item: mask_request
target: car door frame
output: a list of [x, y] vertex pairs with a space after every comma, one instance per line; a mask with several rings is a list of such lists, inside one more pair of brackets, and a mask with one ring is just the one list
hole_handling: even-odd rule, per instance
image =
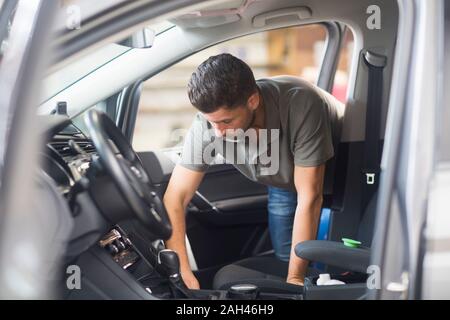
[[42, 137], [37, 133], [39, 129], [36, 114], [39, 86], [49, 59], [49, 50], [50, 32], [58, 4], [53, 1], [31, 1], [19, 0], [11, 24], [7, 49], [0, 65], [1, 113], [4, 120], [0, 123], [1, 148], [3, 167], [1, 171], [0, 206], [0, 224], [2, 231], [0, 235], [0, 274], [1, 298], [29, 299], [48, 298], [52, 293], [45, 280], [46, 276], [38, 273], [47, 262], [49, 248], [44, 246], [44, 237], [39, 237], [41, 222], [33, 211], [31, 201], [23, 201], [35, 195], [33, 187], [39, 163], [39, 153]]
[[[436, 126], [436, 111], [442, 101], [440, 83], [442, 57], [443, 33], [443, 1], [436, 1], [431, 4], [419, 0], [411, 1], [399, 0], [400, 17], [391, 93], [385, 145], [383, 154], [377, 217], [375, 227], [377, 231], [372, 250], [371, 268], [377, 287], [368, 288], [368, 299], [417, 299], [421, 297], [421, 286], [424, 240], [424, 231], [426, 223], [428, 192], [435, 168]], [[423, 108], [425, 100], [427, 108]]]

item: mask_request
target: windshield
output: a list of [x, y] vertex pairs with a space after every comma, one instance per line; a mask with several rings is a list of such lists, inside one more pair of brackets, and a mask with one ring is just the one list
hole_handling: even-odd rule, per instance
[[132, 49], [130, 48], [116, 44], [109, 44], [92, 53], [77, 60], [66, 67], [53, 73], [45, 78], [44, 83], [43, 94], [40, 102], [43, 103], [50, 99], [65, 89], [77, 82], [90, 73], [101, 67], [103, 65]]
[[[127, 52], [134, 49], [130, 47], [115, 43], [111, 43], [95, 51], [76, 60], [65, 67], [52, 73], [44, 79], [42, 96], [41, 94], [40, 104], [43, 104], [68, 88], [103, 66]], [[156, 36], [174, 26], [174, 24], [167, 21], [160, 21], [147, 26], [147, 28], [153, 31]]]

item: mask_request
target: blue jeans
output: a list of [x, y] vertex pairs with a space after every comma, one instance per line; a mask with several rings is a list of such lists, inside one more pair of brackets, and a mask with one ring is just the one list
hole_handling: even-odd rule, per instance
[[291, 240], [294, 220], [297, 203], [297, 193], [290, 191], [274, 187], [268, 187], [268, 218], [269, 230], [273, 247], [277, 258], [284, 261], [289, 261], [291, 246]]
[[[277, 258], [284, 261], [289, 261], [290, 256], [292, 232], [297, 202], [297, 193], [283, 189], [272, 187], [268, 187], [268, 216], [269, 230], [273, 247]], [[321, 214], [317, 239], [323, 240], [327, 240], [329, 227], [330, 215], [330, 209], [323, 208]]]

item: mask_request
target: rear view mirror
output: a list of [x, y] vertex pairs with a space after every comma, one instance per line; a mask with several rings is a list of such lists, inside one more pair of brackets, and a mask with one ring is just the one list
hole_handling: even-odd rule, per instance
[[156, 32], [152, 29], [147, 27], [143, 29], [138, 31], [122, 41], [118, 44], [132, 48], [148, 48], [152, 47], [155, 38]]

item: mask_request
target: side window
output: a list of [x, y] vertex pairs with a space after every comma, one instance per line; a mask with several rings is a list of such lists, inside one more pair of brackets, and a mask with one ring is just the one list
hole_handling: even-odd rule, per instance
[[187, 94], [187, 83], [192, 73], [198, 65], [212, 55], [228, 52], [244, 60], [252, 69], [256, 79], [266, 77], [284, 74], [300, 76], [314, 83], [317, 81], [328, 31], [321, 25], [308, 25], [281, 29], [249, 35], [220, 44], [202, 51], [161, 72], [144, 83], [133, 138], [133, 146], [135, 150], [142, 151], [155, 150], [172, 147], [179, 143], [178, 134], [172, 134], [178, 129], [187, 130], [192, 122], [196, 109], [190, 104]]
[[334, 96], [342, 102], [345, 103], [346, 101], [348, 86], [350, 72], [351, 62], [353, 51], [354, 42], [353, 35], [350, 29], [346, 28], [346, 30], [344, 34], [344, 38], [341, 51], [339, 57], [339, 59], [332, 90], [333, 97]]
[[88, 135], [88, 131], [85, 122], [84, 118], [87, 112], [92, 109], [96, 109], [104, 112], [116, 123], [116, 119], [118, 110], [118, 101], [120, 93], [116, 93], [110, 97], [102, 101], [101, 101], [85, 110], [81, 113], [72, 119], [73, 122], [76, 127], [81, 130], [84, 134]]

